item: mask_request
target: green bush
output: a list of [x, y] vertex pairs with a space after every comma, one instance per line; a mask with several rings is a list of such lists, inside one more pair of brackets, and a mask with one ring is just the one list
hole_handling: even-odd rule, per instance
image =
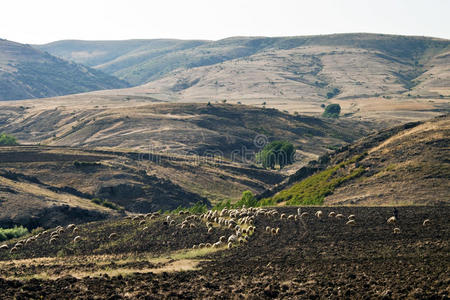
[[28, 229], [22, 226], [16, 227], [18, 226], [14, 226], [14, 228], [0, 228], [0, 241], [3, 241], [11, 239], [20, 237], [25, 235], [29, 233]]
[[244, 206], [247, 207], [254, 207], [258, 206], [258, 201], [255, 197], [251, 191], [247, 190], [243, 192], [242, 195], [241, 199], [233, 205], [232, 204], [233, 208], [239, 208]]
[[338, 118], [340, 114], [341, 110], [341, 108], [339, 104], [330, 104], [325, 107], [325, 111], [323, 112], [322, 116], [329, 118]]
[[2, 133], [1, 135], [0, 133], [0, 146], [7, 146], [18, 145], [16, 138], [13, 136]]
[[74, 161], [73, 165], [78, 168], [87, 167], [95, 166], [99, 166], [102, 164], [100, 163], [94, 162]]
[[94, 198], [90, 201], [98, 205], [102, 206], [115, 210], [124, 210], [124, 208], [114, 203], [107, 200], [96, 198]]

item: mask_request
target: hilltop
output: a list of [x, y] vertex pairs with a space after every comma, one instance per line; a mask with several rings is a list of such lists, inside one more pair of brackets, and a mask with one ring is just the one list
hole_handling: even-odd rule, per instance
[[38, 46], [55, 55], [81, 62], [127, 81], [136, 87], [111, 93], [106, 91], [96, 94], [104, 96], [145, 97], [172, 102], [211, 102], [227, 100], [228, 102], [270, 107], [285, 111], [314, 115], [322, 114], [321, 104], [338, 103], [342, 106], [344, 114], [349, 117], [395, 123], [430, 118], [444, 111], [449, 111], [449, 88], [450, 44], [448, 40], [435, 38], [361, 33], [295, 37], [235, 37], [214, 41], [145, 40], [129, 41], [62, 41]]
[[129, 86], [126, 82], [118, 79], [101, 71], [78, 64], [73, 62], [69, 62], [27, 45], [21, 44], [6, 40], [0, 39], [0, 100], [10, 100], [39, 98], [86, 92], [96, 90], [122, 88]]
[[328, 156], [324, 156], [318, 161], [310, 163], [280, 185], [260, 195], [265, 203], [347, 205], [448, 205], [450, 201], [448, 190], [450, 175], [449, 149], [450, 139], [450, 116], [446, 115], [424, 122], [417, 122], [409, 123], [370, 135], [350, 145], [345, 146]]

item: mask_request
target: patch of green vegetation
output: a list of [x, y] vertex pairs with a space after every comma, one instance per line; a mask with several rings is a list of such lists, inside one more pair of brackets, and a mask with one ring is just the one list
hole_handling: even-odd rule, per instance
[[325, 110], [322, 115], [323, 117], [332, 118], [338, 118], [340, 114], [341, 110], [341, 108], [339, 104], [330, 104], [325, 107]]
[[333, 90], [328, 92], [326, 96], [329, 100], [330, 99], [334, 97], [340, 93], [340, 90], [338, 88], [334, 88]]
[[340, 144], [335, 144], [337, 145], [332, 145], [326, 146], [327, 149], [335, 151], [341, 148], [343, 146]]
[[29, 233], [28, 229], [22, 226], [16, 227], [18, 226], [14, 226], [14, 228], [0, 228], [0, 241], [4, 241], [23, 236]]
[[268, 144], [256, 155], [256, 159], [258, 163], [262, 164], [263, 168], [269, 168], [274, 169], [275, 165], [279, 165], [280, 169], [281, 169], [286, 165], [294, 163], [294, 158], [295, 150], [293, 144], [289, 142], [285, 141], [275, 141]]
[[253, 207], [258, 206], [258, 201], [255, 197], [251, 191], [247, 190], [242, 193], [242, 196], [240, 200], [236, 202], [233, 206], [233, 208], [239, 208], [244, 206], [247, 207]]
[[184, 207], [180, 206], [178, 207], [174, 210], [169, 212], [170, 213], [177, 213], [181, 211], [187, 211], [191, 213], [192, 214], [200, 214], [204, 213], [208, 211], [208, 206], [204, 203], [200, 201], [197, 201], [193, 206], [189, 207]]
[[123, 211], [124, 209], [124, 208], [114, 203], [107, 200], [97, 198], [93, 198], [91, 201], [96, 204], [102, 206], [115, 210]]
[[74, 161], [73, 165], [78, 168], [87, 167], [95, 166], [99, 166], [102, 164], [100, 163], [94, 162]]
[[7, 134], [2, 133], [1, 135], [0, 133], [0, 146], [9, 146], [18, 145], [18, 143], [15, 137]]
[[348, 174], [344, 176], [337, 176], [338, 170], [342, 169], [348, 165], [361, 159], [364, 155], [357, 155], [351, 159], [329, 168], [321, 172], [315, 174], [297, 183], [290, 188], [282, 191], [273, 197], [260, 200], [260, 206], [273, 205], [285, 201], [287, 205], [322, 205], [325, 197], [333, 193], [334, 190], [342, 183], [359, 176], [364, 172], [364, 167], [359, 167], [354, 169]]

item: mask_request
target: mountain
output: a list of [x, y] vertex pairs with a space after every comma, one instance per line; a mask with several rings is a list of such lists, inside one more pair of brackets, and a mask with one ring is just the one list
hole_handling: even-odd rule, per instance
[[88, 65], [123, 79], [134, 85], [139, 85], [161, 79], [148, 86], [164, 93], [171, 92], [177, 97], [198, 98], [218, 97], [223, 98], [248, 98], [248, 94], [261, 98], [268, 97], [322, 98], [335, 97], [348, 99], [378, 95], [387, 95], [407, 93], [421, 96], [448, 94], [450, 55], [450, 41], [436, 38], [372, 34], [361, 33], [292, 37], [236, 37], [215, 41], [143, 40], [117, 41], [62, 41], [36, 46], [54, 55]]
[[368, 136], [312, 163], [296, 172], [293, 176], [274, 188], [263, 193], [259, 197], [266, 203], [346, 205], [423, 205], [450, 204], [448, 189], [450, 180], [450, 153], [449, 149], [450, 141], [450, 115], [444, 115], [425, 122], [417, 122], [409, 123], [376, 133]]
[[34, 48], [30, 46], [17, 43], [6, 40], [0, 40], [0, 100], [11, 100], [37, 98], [49, 97], [90, 91], [104, 89], [111, 89], [128, 87], [127, 83], [103, 72], [74, 63], [66, 61]]

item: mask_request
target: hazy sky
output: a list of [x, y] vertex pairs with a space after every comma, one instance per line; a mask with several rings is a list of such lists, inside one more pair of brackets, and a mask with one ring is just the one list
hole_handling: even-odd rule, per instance
[[271, 36], [304, 35], [355, 32], [366, 32], [432, 36], [450, 39], [450, 0], [314, 0], [308, 1], [296, 0], [224, 0], [220, 1], [206, 0], [168, 0], [162, 1], [140, 0], [0, 0], [0, 37], [23, 43], [44, 43], [64, 39], [78, 39], [93, 40], [150, 38], [211, 39], [215, 40], [232, 36]]

